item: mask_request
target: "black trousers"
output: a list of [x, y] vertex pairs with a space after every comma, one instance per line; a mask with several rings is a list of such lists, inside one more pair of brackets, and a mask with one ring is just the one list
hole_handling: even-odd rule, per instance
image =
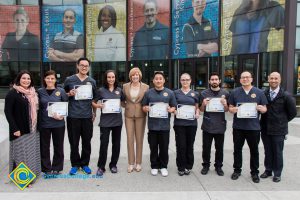
[[[87, 166], [89, 165], [91, 150], [91, 141], [93, 134], [93, 123], [92, 118], [72, 118], [68, 117], [67, 122], [68, 136], [71, 149], [70, 158], [72, 167], [80, 167]], [[79, 144], [80, 138], [81, 136], [82, 144], [82, 148], [81, 155], [80, 157], [79, 150]]]
[[148, 141], [150, 149], [150, 156], [151, 168], [154, 169], [167, 168], [168, 163], [169, 159], [168, 151], [169, 143], [170, 131], [157, 131], [149, 130], [148, 135]]
[[281, 176], [281, 174], [283, 167], [283, 156], [284, 142], [285, 136], [283, 135], [267, 135], [266, 133], [262, 132], [261, 137], [264, 145], [265, 155], [264, 163], [265, 169], [266, 171], [271, 173], [274, 172], [274, 176]]
[[[61, 171], [63, 170], [64, 160], [64, 142], [65, 130], [65, 126], [61, 127], [55, 128], [42, 128], [38, 131], [40, 131], [40, 138], [41, 158], [42, 172], [49, 172], [53, 170], [56, 171]], [[53, 143], [54, 153], [52, 161], [52, 165], [51, 163], [50, 154], [50, 150], [51, 134]]]
[[251, 175], [258, 174], [259, 172], [258, 167], [259, 169], [259, 155], [258, 146], [260, 139], [260, 131], [254, 130], [247, 130], [233, 129], [233, 133], [234, 153], [234, 161], [233, 168], [234, 166], [234, 171], [240, 173], [242, 170], [242, 151], [245, 141], [246, 140], [250, 150], [250, 163]]
[[213, 139], [214, 139], [215, 147], [215, 165], [214, 163], [215, 168], [221, 168], [223, 165], [223, 158], [224, 140], [224, 133], [217, 133], [219, 134], [213, 133], [209, 133], [205, 131], [203, 131], [203, 135], [202, 139], [203, 143], [203, 149], [202, 154], [203, 164], [202, 162], [203, 167], [210, 167], [211, 149], [211, 147]]
[[98, 167], [104, 170], [105, 172], [105, 167], [107, 159], [107, 154], [109, 142], [110, 132], [112, 132], [112, 152], [111, 161], [109, 164], [109, 168], [116, 167], [119, 158], [120, 152], [121, 138], [121, 134], [122, 126], [117, 126], [115, 127], [100, 127], [100, 147], [98, 163]]
[[174, 126], [176, 145], [176, 162], [178, 170], [179, 171], [183, 171], [186, 169], [191, 169], [193, 168], [194, 160], [194, 144], [197, 128], [197, 126]]

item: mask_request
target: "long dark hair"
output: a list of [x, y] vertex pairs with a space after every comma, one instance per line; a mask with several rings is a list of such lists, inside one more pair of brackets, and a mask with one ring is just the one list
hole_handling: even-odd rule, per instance
[[115, 28], [116, 27], [117, 17], [115, 9], [111, 5], [107, 5], [103, 7], [100, 11], [98, 17], [98, 27], [100, 30], [101, 26], [101, 17], [104, 10], [107, 9], [109, 12], [111, 16], [112, 26]]
[[[43, 86], [46, 87], [47, 87], [47, 85], [45, 81], [45, 79], [47, 76], [54, 75], [57, 80], [57, 76], [55, 71], [54, 70], [50, 70], [48, 71], [44, 74], [43, 81]], [[57, 82], [55, 82], [55, 89], [57, 86]]]
[[114, 89], [118, 87], [118, 83], [117, 79], [118, 81], [116, 74], [117, 73], [113, 70], [107, 70], [104, 74], [104, 79], [103, 84], [104, 88], [108, 89], [109, 87], [109, 85], [107, 81], [107, 77], [108, 73], [112, 73], [110, 72], [114, 73], [115, 76]]
[[30, 72], [26, 70], [23, 70], [19, 72], [14, 81], [15, 85], [20, 86], [20, 81], [21, 77], [25, 74], [28, 74], [30, 76], [31, 82], [29, 86], [29, 87], [33, 87], [34, 86], [33, 79], [33, 78]]

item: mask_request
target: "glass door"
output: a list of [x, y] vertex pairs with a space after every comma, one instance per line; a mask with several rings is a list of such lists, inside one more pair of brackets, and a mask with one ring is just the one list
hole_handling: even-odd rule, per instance
[[[253, 54], [251, 55], [240, 55], [239, 58], [238, 72], [239, 77], [240, 75], [243, 71], [250, 71], [248, 72], [252, 73], [253, 79], [252, 85], [257, 86], [258, 84], [257, 85], [258, 78], [257, 80], [258, 62], [258, 54]], [[237, 79], [235, 80], [239, 81], [239, 79]], [[240, 83], [237, 84], [240, 85]]]

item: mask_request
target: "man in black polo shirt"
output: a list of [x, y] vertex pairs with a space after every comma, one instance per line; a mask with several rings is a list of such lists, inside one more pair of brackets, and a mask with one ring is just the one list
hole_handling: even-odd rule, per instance
[[269, 75], [268, 80], [270, 87], [264, 92], [268, 100], [268, 104], [267, 106], [268, 112], [262, 115], [261, 120], [261, 128], [262, 126], [261, 137], [264, 145], [265, 153], [265, 157], [264, 161], [265, 171], [260, 177], [265, 178], [272, 176], [272, 172], [274, 173], [273, 180], [275, 182], [281, 182], [281, 174], [283, 167], [283, 153], [284, 141], [285, 137], [288, 133], [288, 122], [292, 120], [297, 114], [296, 105], [295, 99], [286, 91], [280, 86], [281, 81], [281, 77], [278, 72], [274, 72]]
[[[209, 83], [210, 87], [207, 89], [201, 92], [200, 99], [201, 104], [200, 109], [201, 112], [204, 112], [203, 118], [203, 122], [201, 128], [203, 131], [203, 146], [202, 157], [203, 161], [202, 166], [203, 164], [203, 169], [201, 170], [201, 174], [205, 175], [208, 173], [210, 165], [211, 145], [214, 138], [216, 151], [215, 154], [215, 162], [214, 166], [216, 171], [219, 176], [225, 175], [222, 169], [223, 163], [224, 134], [226, 130], [226, 126], [225, 113], [228, 109], [227, 101], [229, 94], [225, 89], [220, 88], [221, 81], [218, 74], [212, 73], [210, 76]], [[223, 106], [223, 111], [219, 110], [206, 110], [206, 106], [208, 106], [210, 101], [213, 98], [217, 98]]]
[[230, 95], [228, 100], [229, 106], [229, 111], [234, 114], [233, 125], [234, 158], [234, 171], [231, 177], [232, 180], [237, 180], [241, 174], [242, 169], [242, 152], [243, 146], [246, 140], [250, 150], [250, 163], [251, 175], [253, 182], [258, 183], [260, 180], [258, 175], [259, 171], [259, 155], [258, 146], [260, 138], [260, 126], [259, 117], [260, 113], [265, 113], [267, 109], [266, 105], [268, 102], [265, 95], [263, 91], [251, 85], [253, 80], [251, 73], [247, 71], [243, 71], [240, 76], [240, 82], [242, 86], [237, 88], [232, 91]]
[[218, 52], [217, 34], [209, 20], [203, 17], [203, 15], [206, 5], [206, 0], [192, 0], [192, 5], [194, 10], [193, 14], [186, 24], [184, 25], [183, 30], [183, 40], [186, 46], [187, 57], [202, 57], [209, 56], [213, 53]]

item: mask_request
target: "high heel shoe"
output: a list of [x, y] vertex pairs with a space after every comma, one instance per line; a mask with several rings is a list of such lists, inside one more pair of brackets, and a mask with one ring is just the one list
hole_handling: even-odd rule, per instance
[[140, 164], [137, 164], [136, 167], [136, 171], [139, 172], [143, 169], [142, 168]]
[[128, 172], [129, 173], [133, 172], [134, 168], [134, 165], [128, 165], [127, 173]]

